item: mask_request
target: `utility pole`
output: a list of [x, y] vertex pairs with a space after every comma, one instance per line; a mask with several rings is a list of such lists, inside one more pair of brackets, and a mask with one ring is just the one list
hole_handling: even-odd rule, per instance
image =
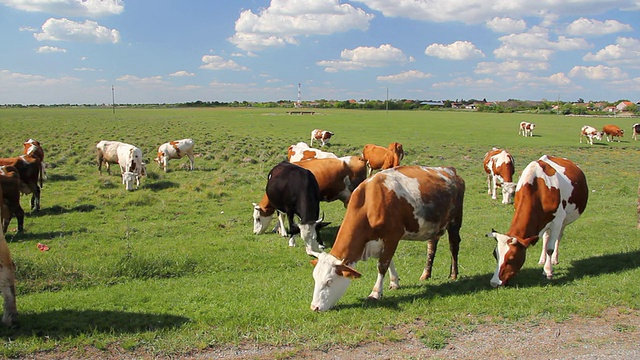
[[387, 86], [386, 91], [386, 112], [388, 115], [389, 105], [389, 90]]
[[112, 86], [112, 106], [113, 114], [115, 114], [115, 92], [113, 84]]

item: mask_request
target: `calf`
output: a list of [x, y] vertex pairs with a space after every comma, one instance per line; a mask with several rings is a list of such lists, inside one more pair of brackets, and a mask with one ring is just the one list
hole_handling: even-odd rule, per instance
[[598, 131], [593, 127], [586, 125], [581, 128], [580, 139], [580, 143], [582, 143], [583, 138], [586, 138], [586, 141], [591, 145], [593, 145], [593, 140], [594, 138], [600, 141], [602, 139], [602, 135], [603, 133]]
[[497, 199], [496, 191], [498, 186], [502, 188], [502, 204], [508, 204], [512, 203], [516, 185], [513, 181], [513, 175], [515, 170], [513, 157], [505, 150], [499, 149], [494, 147], [492, 150], [486, 153], [483, 162], [484, 169], [487, 174], [487, 180], [488, 192], [492, 197], [492, 199]]
[[337, 159], [338, 156], [330, 152], [326, 152], [318, 149], [309, 147], [310, 146], [303, 142], [299, 142], [299, 143], [289, 146], [287, 155], [288, 161], [292, 163], [296, 163], [303, 160], [314, 159], [333, 158]]
[[187, 155], [190, 163], [190, 170], [194, 170], [194, 157], [193, 150], [195, 142], [191, 139], [183, 139], [181, 140], [172, 141], [159, 146], [157, 156], [155, 160], [158, 166], [162, 166], [165, 173], [167, 172], [168, 162], [171, 159], [180, 159]]
[[620, 142], [620, 138], [623, 137], [624, 131], [624, 130], [615, 125], [609, 124], [604, 126], [602, 131], [606, 136], [607, 141], [609, 142], [613, 141], [617, 136], [617, 141]]
[[565, 227], [579, 218], [586, 208], [588, 197], [588, 188], [585, 176], [578, 166], [566, 159], [544, 155], [539, 160], [531, 162], [524, 170], [518, 182], [515, 198], [515, 210], [509, 230], [504, 235], [493, 230], [486, 236], [495, 238], [498, 243], [493, 253], [497, 260], [497, 268], [490, 282], [493, 287], [507, 284], [512, 277], [516, 275], [524, 264], [527, 247], [535, 245], [540, 236], [543, 242], [539, 264], [544, 264], [544, 274], [549, 279], [553, 277], [552, 264], [558, 264], [558, 248]]
[[400, 165], [400, 162], [404, 156], [403, 148], [401, 144], [395, 142], [390, 144], [388, 148], [386, 148], [372, 144], [366, 144], [361, 155], [367, 162], [368, 168], [368, 176], [371, 176], [373, 170], [383, 170], [398, 166]]
[[352, 267], [360, 260], [366, 260], [370, 257], [378, 258], [378, 276], [369, 298], [378, 300], [382, 297], [385, 273], [389, 270], [391, 279], [391, 288], [398, 288], [399, 280], [392, 258], [401, 239], [427, 241], [428, 252], [425, 268], [420, 279], [424, 280], [430, 277], [439, 238], [447, 231], [452, 256], [450, 277], [456, 280], [458, 273], [458, 255], [461, 238], [459, 233], [462, 223], [462, 212], [465, 184], [452, 167], [438, 167], [402, 166], [382, 171], [365, 181], [355, 190], [350, 201], [342, 224], [339, 229], [335, 243], [329, 253], [308, 251], [310, 255], [317, 257], [312, 263], [315, 267], [312, 273], [315, 283], [311, 309], [315, 311], [324, 311], [332, 308], [346, 290], [351, 280], [362, 275]]
[[[258, 233], [266, 230], [276, 210], [286, 214], [289, 222], [290, 246], [295, 246], [294, 235], [299, 232], [307, 248], [318, 252], [322, 243], [319, 237], [318, 231], [328, 224], [319, 219], [320, 207], [320, 189], [313, 173], [299, 166], [283, 161], [270, 170], [268, 177], [266, 192], [267, 203], [265, 206], [264, 197], [260, 205], [254, 205], [254, 234], [258, 229]], [[301, 219], [298, 225], [293, 222], [295, 214]]]
[[334, 134], [335, 133], [325, 130], [317, 129], [313, 129], [311, 133], [310, 145], [313, 146], [313, 140], [319, 141], [321, 143], [321, 147], [325, 147], [324, 146]]
[[11, 257], [8, 245], [7, 245], [4, 234], [0, 234], [0, 291], [4, 299], [2, 322], [5, 326], [12, 326], [17, 319], [18, 315], [16, 303], [15, 276], [15, 265]]
[[42, 182], [42, 168], [40, 159], [32, 155], [28, 154], [12, 158], [0, 158], [0, 166], [12, 166], [19, 172], [21, 183], [20, 191], [24, 194], [32, 194], [31, 201], [31, 208], [34, 212], [40, 210], [40, 201]]
[[640, 123], [636, 123], [632, 125], [632, 129], [633, 131], [632, 137], [634, 140], [638, 140], [638, 134], [640, 134]]
[[346, 208], [352, 193], [355, 189], [366, 177], [366, 163], [361, 157], [355, 156], [349, 156], [337, 159], [328, 158], [324, 159], [312, 159], [299, 162], [295, 164], [312, 172], [319, 186], [321, 200], [329, 202], [336, 200], [341, 200]]
[[3, 199], [2, 205], [3, 221], [2, 225], [3, 233], [7, 232], [12, 216], [16, 217], [18, 224], [17, 231], [20, 232], [24, 231], [24, 211], [20, 204], [20, 199], [22, 183], [20, 179], [20, 175], [17, 169], [12, 166], [0, 166], [0, 184], [2, 188], [2, 195]]
[[517, 134], [521, 135], [520, 134], [525, 137], [532, 137], [533, 135], [533, 130], [535, 129], [536, 125], [532, 123], [526, 122], [521, 122], [519, 126], [519, 133]]

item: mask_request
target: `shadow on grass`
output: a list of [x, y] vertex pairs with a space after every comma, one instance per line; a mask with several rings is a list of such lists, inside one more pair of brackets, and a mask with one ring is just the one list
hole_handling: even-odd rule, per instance
[[74, 175], [66, 175], [54, 174], [50, 174], [52, 175], [47, 175], [47, 177], [45, 180], [45, 185], [47, 181], [76, 181], [77, 177]]
[[32, 211], [26, 215], [32, 217], [37, 217], [51, 215], [60, 215], [68, 213], [77, 212], [90, 212], [94, 210], [97, 206], [90, 204], [81, 204], [83, 205], [78, 205], [71, 208], [67, 208], [57, 205], [52, 206], [50, 207], [42, 208], [38, 211]]
[[58, 231], [44, 232], [34, 233], [27, 231], [19, 233], [7, 234], [6, 237], [7, 242], [20, 241], [25, 241], [40, 240], [38, 241], [60, 238], [72, 235], [76, 233], [83, 233], [87, 232], [87, 228], [82, 228], [77, 230], [71, 231]]
[[145, 183], [142, 187], [142, 188], [146, 188], [151, 190], [152, 191], [157, 192], [155, 191], [160, 191], [171, 188], [179, 188], [180, 184], [174, 182], [168, 181], [157, 181], [159, 182], [149, 183]]
[[0, 337], [6, 340], [8, 338], [14, 339], [22, 337], [40, 337], [45, 336], [52, 339], [61, 339], [82, 334], [93, 334], [97, 333], [114, 334], [136, 333], [163, 329], [178, 328], [190, 320], [185, 317], [167, 314], [157, 314], [135, 313], [120, 311], [73, 310], [53, 310], [48, 312], [19, 314], [17, 326], [12, 328], [0, 327]]

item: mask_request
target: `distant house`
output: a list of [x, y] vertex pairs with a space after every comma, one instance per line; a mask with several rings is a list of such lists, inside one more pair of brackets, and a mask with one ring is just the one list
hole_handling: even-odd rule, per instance
[[616, 107], [617, 111], [625, 111], [629, 106], [634, 105], [634, 103], [629, 101], [621, 101]]
[[615, 106], [608, 106], [604, 108], [604, 111], [608, 112], [615, 113], [617, 109], [616, 108]]

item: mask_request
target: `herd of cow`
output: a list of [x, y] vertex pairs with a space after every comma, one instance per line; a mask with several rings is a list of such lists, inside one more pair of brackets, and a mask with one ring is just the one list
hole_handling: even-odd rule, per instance
[[[390, 288], [399, 287], [399, 279], [392, 259], [400, 239], [427, 241], [427, 258], [421, 281], [430, 278], [438, 241], [447, 231], [451, 256], [450, 278], [456, 279], [458, 275], [458, 262], [465, 182], [452, 167], [399, 166], [405, 151], [400, 143], [393, 142], [387, 148], [367, 143], [360, 156], [340, 156], [300, 143], [288, 147], [287, 161], [280, 162], [269, 173], [264, 195], [259, 204], [253, 203], [254, 234], [264, 233], [275, 216], [279, 218], [274, 230], [289, 238], [289, 246], [295, 246], [295, 235], [300, 234], [308, 254], [314, 257], [313, 277], [315, 282], [311, 310], [322, 311], [332, 308], [345, 292], [351, 280], [362, 276], [353, 266], [360, 260], [378, 258], [378, 275], [369, 298], [381, 299], [385, 274], [390, 271]], [[487, 175], [488, 195], [497, 200], [497, 188], [502, 188], [502, 204], [516, 203], [510, 228], [504, 234], [493, 230], [486, 236], [495, 238], [497, 244], [494, 251], [497, 267], [490, 282], [493, 287], [504, 285], [523, 267], [526, 249], [542, 238], [542, 249], [539, 263], [543, 266], [545, 276], [550, 279], [553, 275], [552, 266], [558, 263], [558, 248], [565, 226], [575, 221], [585, 210], [588, 197], [587, 179], [577, 165], [566, 159], [544, 155], [526, 166], [516, 184], [513, 180], [515, 169], [512, 155], [503, 149], [494, 148], [485, 155], [483, 167]], [[44, 172], [44, 152], [39, 142], [29, 139], [24, 145], [24, 153], [18, 157], [0, 159], [0, 177], [3, 231], [0, 241], [0, 289], [4, 298], [3, 324], [11, 325], [17, 316], [15, 297], [15, 269], [4, 236], [12, 216], [17, 216], [18, 231], [22, 231], [24, 214], [19, 202], [20, 194], [32, 194], [31, 205], [33, 211], [40, 209], [40, 189]], [[141, 150], [133, 145], [114, 141], [100, 141], [96, 146], [99, 172], [103, 165], [118, 164], [126, 190], [134, 190], [146, 172]], [[328, 224], [320, 214], [320, 201], [342, 200], [346, 212], [330, 251], [325, 253], [319, 230]], [[155, 161], [166, 171], [169, 160], [188, 156], [191, 171], [194, 167], [193, 139], [184, 139], [161, 144]], [[607, 125], [601, 133], [588, 126], [582, 128], [581, 137], [601, 139], [602, 135], [622, 137], [623, 130]], [[316, 139], [323, 148], [334, 134], [330, 131], [313, 129], [310, 144]], [[518, 134], [532, 137], [535, 124], [522, 122]], [[640, 124], [633, 124], [634, 140], [640, 132]], [[287, 215], [288, 230], [283, 222]], [[381, 170], [373, 176], [372, 170]]]

